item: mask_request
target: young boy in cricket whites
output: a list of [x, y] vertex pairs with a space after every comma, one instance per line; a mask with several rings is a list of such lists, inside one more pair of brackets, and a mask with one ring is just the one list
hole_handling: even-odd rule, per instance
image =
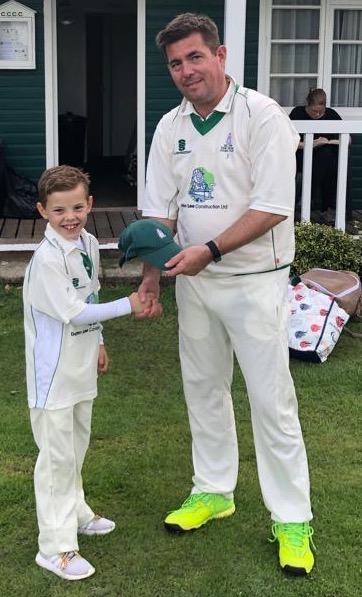
[[67, 580], [81, 580], [95, 573], [94, 567], [78, 553], [78, 535], [103, 535], [112, 532], [116, 524], [106, 518], [97, 516], [86, 502], [83, 490], [81, 471], [90, 438], [93, 401], [97, 394], [97, 371], [104, 374], [108, 367], [108, 358], [103, 342], [101, 321], [143, 310], [136, 293], [109, 303], [98, 304], [99, 242], [84, 229], [92, 205], [87, 174], [71, 166], [60, 166], [45, 170], [39, 181], [39, 213], [48, 221], [44, 238], [35, 252], [26, 270], [23, 290], [27, 388], [32, 432], [39, 451], [34, 473], [34, 482], [39, 535], [39, 551], [35, 560], [38, 565]]

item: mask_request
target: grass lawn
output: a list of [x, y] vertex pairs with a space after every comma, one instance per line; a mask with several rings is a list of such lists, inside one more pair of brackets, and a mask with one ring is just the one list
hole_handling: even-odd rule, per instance
[[[96, 512], [114, 519], [118, 525], [113, 533], [104, 537], [80, 537], [80, 551], [96, 568], [96, 574], [87, 580], [69, 583], [35, 566], [34, 560], [37, 550], [37, 532], [32, 477], [36, 451], [29, 424], [25, 385], [21, 288], [0, 288], [0, 400], [1, 404], [0, 465], [0, 597], [53, 597], [57, 596], [118, 597], [356, 597], [361, 595], [362, 564], [361, 549], [362, 525], [362, 387], [361, 370], [362, 340], [343, 334], [328, 361], [321, 365], [290, 362], [299, 398], [300, 416], [309, 455], [317, 564], [311, 575], [303, 578], [287, 578], [277, 565], [277, 544], [270, 544], [270, 519], [262, 501], [257, 478], [248, 404], [242, 379], [236, 366], [233, 391], [240, 446], [240, 476], [235, 498], [237, 509], [233, 517], [210, 523], [198, 531], [180, 536], [169, 535], [163, 528], [163, 518], [168, 511], [179, 506], [188, 494], [191, 483], [190, 437], [181, 384], [177, 347], [177, 321], [172, 285], [166, 285], [163, 292], [165, 311], [164, 318], [140, 322], [130, 316], [104, 323], [104, 335], [111, 361], [110, 372], [99, 380], [99, 396], [95, 402], [92, 438], [84, 469], [84, 483], [89, 502]], [[130, 287], [102, 289], [101, 301], [130, 293]]]

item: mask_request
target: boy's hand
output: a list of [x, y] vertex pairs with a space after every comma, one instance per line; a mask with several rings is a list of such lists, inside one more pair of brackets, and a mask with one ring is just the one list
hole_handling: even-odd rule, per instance
[[108, 369], [109, 361], [109, 359], [105, 348], [103, 344], [99, 346], [98, 367], [98, 372], [101, 373], [106, 373]]
[[150, 308], [155, 297], [154, 293], [148, 292], [146, 294], [145, 302], [141, 302], [138, 293], [134, 292], [129, 296], [130, 304], [131, 302], [132, 313], [139, 314], [143, 312], [143, 311], [147, 312]]

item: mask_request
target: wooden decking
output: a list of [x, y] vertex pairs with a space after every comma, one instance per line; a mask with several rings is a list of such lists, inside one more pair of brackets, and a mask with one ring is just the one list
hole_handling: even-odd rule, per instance
[[[93, 208], [88, 217], [87, 226], [87, 230], [96, 236], [101, 245], [111, 245], [117, 243], [121, 232], [132, 220], [138, 219], [142, 216], [136, 207], [111, 207], [107, 208]], [[0, 251], [8, 250], [10, 246], [14, 247], [37, 245], [43, 236], [46, 223], [42, 218], [33, 220], [26, 220], [14, 218], [0, 218]]]
[[[135, 219], [140, 219], [141, 213], [135, 206], [123, 207], [93, 208], [88, 217], [87, 226], [87, 230], [96, 236], [99, 241], [101, 248], [116, 248], [117, 246], [120, 234], [129, 223]], [[44, 219], [26, 220], [15, 218], [0, 218], [0, 252], [9, 251], [32, 250], [40, 241], [43, 236], [46, 223]], [[353, 220], [359, 222], [359, 230], [362, 226], [362, 210], [355, 210], [353, 213]], [[312, 212], [312, 221], [320, 223], [326, 223], [326, 221], [319, 212]], [[357, 233], [352, 222], [346, 223], [346, 232], [353, 234]]]

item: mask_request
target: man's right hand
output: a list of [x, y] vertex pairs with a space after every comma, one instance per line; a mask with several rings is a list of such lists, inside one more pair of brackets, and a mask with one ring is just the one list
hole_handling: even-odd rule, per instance
[[[162, 306], [158, 299], [160, 294], [159, 279], [147, 277], [148, 278], [144, 278], [138, 289], [138, 295], [140, 303], [145, 306], [143, 310], [135, 315], [138, 318], [149, 318], [157, 316], [161, 316], [163, 312]], [[150, 300], [151, 295], [152, 299]]]

